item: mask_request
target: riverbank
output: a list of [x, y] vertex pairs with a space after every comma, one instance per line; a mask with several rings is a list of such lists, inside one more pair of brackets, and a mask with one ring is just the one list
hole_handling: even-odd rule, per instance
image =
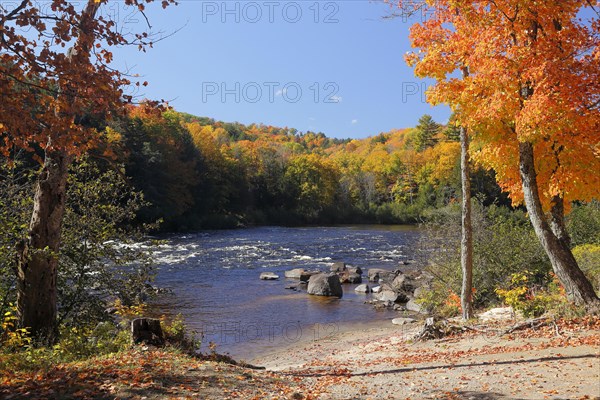
[[371, 329], [344, 332], [326, 339], [293, 347], [254, 359], [256, 363], [300, 382], [305, 393], [320, 393], [321, 399], [551, 399], [600, 399], [600, 321], [596, 318], [572, 322], [560, 322], [535, 329], [531, 328], [502, 335], [512, 324], [506, 323], [469, 330], [459, 335], [438, 340], [413, 342], [412, 338], [422, 329], [422, 324], [377, 326]]
[[45, 371], [28, 372], [2, 371], [0, 377], [0, 399], [56, 398], [75, 399], [294, 399], [321, 399], [325, 400], [362, 399], [600, 399], [600, 319], [596, 317], [572, 321], [560, 321], [543, 326], [502, 334], [511, 324], [479, 326], [478, 331], [468, 330], [458, 335], [424, 342], [413, 342], [409, 339], [421, 328], [421, 324], [399, 326], [390, 324], [363, 329], [344, 330], [324, 338], [298, 342], [287, 348], [255, 358], [267, 370], [260, 370], [193, 358], [170, 349], [149, 349], [139, 346], [125, 352], [80, 362], [57, 365]]

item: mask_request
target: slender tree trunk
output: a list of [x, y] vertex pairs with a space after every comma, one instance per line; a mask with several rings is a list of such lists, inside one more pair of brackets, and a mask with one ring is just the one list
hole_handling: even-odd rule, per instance
[[519, 143], [520, 171], [525, 202], [531, 222], [536, 234], [549, 258], [555, 273], [565, 288], [568, 298], [575, 303], [586, 305], [588, 309], [597, 311], [600, 307], [600, 300], [595, 293], [592, 285], [580, 269], [568, 245], [568, 236], [564, 227], [562, 198], [553, 199], [551, 218], [551, 224], [547, 221], [542, 209], [537, 184], [533, 150], [533, 145], [528, 142]]
[[29, 235], [20, 245], [18, 250], [17, 277], [17, 307], [20, 318], [20, 327], [27, 328], [34, 339], [47, 343], [52, 343], [56, 337], [56, 302], [57, 298], [56, 287], [58, 258], [62, 221], [65, 209], [66, 187], [68, 168], [71, 158], [60, 152], [47, 151], [43, 167], [40, 172], [37, 179], [32, 216], [29, 229]]
[[462, 197], [461, 224], [461, 261], [462, 279], [461, 300], [462, 316], [465, 321], [473, 317], [472, 292], [473, 268], [473, 254], [471, 208], [471, 193], [470, 176], [469, 153], [469, 139], [466, 127], [460, 127], [461, 157], [461, 175]]
[[[469, 137], [466, 127], [460, 126], [460, 133], [461, 157], [461, 179], [462, 197], [461, 220], [461, 266], [462, 276], [461, 299], [462, 316], [463, 320], [467, 320], [473, 317], [472, 280], [473, 282], [473, 242], [472, 233], [471, 200], [470, 166], [469, 147]], [[467, 66], [461, 67], [462, 78], [465, 79], [469, 76], [469, 70]]]

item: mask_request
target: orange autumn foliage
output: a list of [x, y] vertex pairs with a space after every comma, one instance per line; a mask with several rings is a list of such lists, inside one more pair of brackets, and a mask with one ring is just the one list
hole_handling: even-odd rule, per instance
[[[0, 109], [0, 153], [6, 155], [13, 149], [35, 150], [37, 146], [50, 151], [57, 151], [76, 156], [99, 144], [104, 133], [98, 123], [124, 111], [124, 105], [134, 98], [125, 92], [128, 86], [146, 86], [147, 82], [132, 84], [127, 75], [111, 67], [113, 46], [133, 45], [142, 50], [152, 46], [152, 37], [147, 33], [124, 35], [116, 20], [98, 16], [100, 8], [108, 4], [108, 0], [91, 0], [81, 3], [59, 0], [54, 0], [44, 8], [31, 1], [6, 2], [0, 10]], [[142, 12], [148, 0], [126, 0], [124, 4]], [[161, 1], [164, 8], [174, 0]]]
[[[414, 66], [417, 76], [435, 78], [437, 83], [428, 90], [428, 101], [435, 104], [447, 103], [457, 112], [457, 120], [471, 131], [473, 158], [486, 167], [495, 169], [499, 185], [509, 193], [515, 205], [524, 202], [519, 171], [519, 142], [529, 142], [533, 144], [537, 182], [542, 206], [547, 212], [552, 196], [564, 198], [566, 207], [572, 200], [589, 200], [600, 195], [600, 174], [592, 171], [600, 171], [600, 24], [596, 11], [589, 8], [590, 2], [583, 0], [566, 0], [558, 2], [544, 2], [524, 0], [471, 1], [437, 0], [426, 2], [428, 19], [413, 26], [411, 32], [412, 45], [418, 49], [407, 55], [407, 61]], [[455, 73], [468, 68], [469, 76], [463, 79]]]

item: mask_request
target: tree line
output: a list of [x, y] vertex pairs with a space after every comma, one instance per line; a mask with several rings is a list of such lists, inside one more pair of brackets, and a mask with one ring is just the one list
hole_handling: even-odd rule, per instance
[[[113, 134], [112, 147], [118, 161], [125, 165], [125, 172], [134, 188], [141, 191], [150, 205], [139, 211], [139, 220], [148, 223], [162, 218], [161, 229], [168, 231], [236, 227], [267, 224], [284, 225], [364, 223], [418, 223], [426, 210], [460, 200], [459, 145], [452, 125], [442, 126], [425, 114], [415, 128], [397, 130], [358, 140], [328, 138], [324, 134], [256, 124], [226, 123], [169, 110], [159, 113], [140, 107], [131, 107], [126, 117], [108, 125]], [[490, 173], [478, 169], [473, 178], [474, 188], [480, 199], [487, 204], [507, 202]]]

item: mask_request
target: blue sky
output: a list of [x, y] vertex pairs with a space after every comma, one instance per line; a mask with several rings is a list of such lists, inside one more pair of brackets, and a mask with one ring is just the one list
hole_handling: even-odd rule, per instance
[[[322, 132], [332, 137], [361, 138], [398, 128], [414, 126], [421, 115], [430, 114], [439, 122], [445, 122], [450, 114], [446, 107], [432, 107], [424, 101], [425, 82], [414, 77], [412, 69], [406, 66], [402, 56], [410, 49], [407, 30], [415, 20], [384, 19], [392, 10], [383, 3], [358, 0], [329, 2], [325, 1], [184, 1], [163, 11], [158, 4], [148, 5], [147, 15], [155, 32], [175, 33], [144, 54], [132, 49], [122, 49], [115, 52], [117, 66], [130, 68], [132, 73], [139, 73], [150, 84], [141, 93], [144, 97], [168, 100], [176, 110], [225, 121], [254, 122]], [[126, 29], [140, 29], [145, 23], [142, 16], [123, 12], [122, 7], [120, 17]]]

